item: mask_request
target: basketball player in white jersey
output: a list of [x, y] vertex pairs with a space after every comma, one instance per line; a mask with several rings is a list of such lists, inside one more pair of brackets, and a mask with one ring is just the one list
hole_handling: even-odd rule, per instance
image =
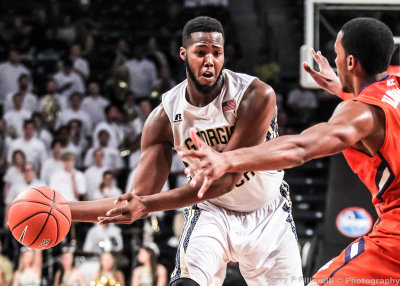
[[272, 88], [256, 78], [224, 69], [224, 35], [222, 26], [217, 20], [207, 17], [198, 17], [188, 22], [183, 29], [183, 45], [180, 49], [180, 55], [186, 65], [187, 79], [163, 95], [162, 104], [153, 111], [146, 122], [143, 132], [140, 163], [130, 192], [119, 197], [113, 206], [113, 200], [107, 199], [99, 201], [70, 203], [73, 220], [92, 221], [98, 217], [100, 223], [131, 223], [151, 212], [174, 209], [185, 206], [185, 221], [176, 258], [176, 265], [171, 277], [171, 285], [222, 285], [226, 272], [226, 266], [229, 261], [239, 262], [240, 270], [248, 285], [303, 285], [299, 251], [292, 217], [288, 186], [283, 180], [283, 171], [231, 173], [214, 182], [202, 199], [197, 197], [198, 188], [192, 188], [189, 184], [166, 192], [159, 193], [168, 175], [172, 158], [170, 149], [185, 150], [196, 148], [190, 138], [189, 129], [195, 127], [198, 133], [210, 146], [222, 152], [259, 144], [277, 136], [275, 93]]

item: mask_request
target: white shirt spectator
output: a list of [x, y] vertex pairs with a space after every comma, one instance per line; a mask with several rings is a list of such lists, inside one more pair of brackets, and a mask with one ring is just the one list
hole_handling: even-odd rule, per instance
[[136, 169], [139, 163], [140, 157], [140, 149], [138, 149], [134, 151], [134, 152], [130, 154], [129, 161], [129, 168], [132, 169]]
[[130, 76], [130, 89], [136, 94], [137, 98], [149, 98], [151, 94], [151, 90], [155, 83], [157, 79], [157, 72], [156, 67], [154, 63], [147, 59], [138, 60], [136, 59], [131, 59], [124, 64], [128, 68]]
[[8, 152], [8, 162], [11, 162], [12, 153], [16, 150], [19, 149], [23, 151], [26, 157], [26, 161], [34, 164], [36, 170], [40, 169], [41, 165], [47, 157], [47, 153], [45, 145], [42, 141], [36, 138], [35, 137], [28, 141], [23, 137], [13, 140]]
[[104, 167], [98, 167], [94, 165], [86, 169], [84, 173], [87, 185], [87, 199], [89, 200], [93, 200], [94, 198], [94, 194], [99, 187], [102, 181], [103, 175], [103, 174], [107, 169]]
[[115, 186], [110, 186], [112, 187], [104, 187], [103, 192], [101, 192], [99, 188], [96, 190], [93, 196], [93, 200], [97, 200], [106, 198], [115, 197], [122, 195], [122, 190]]
[[57, 171], [60, 170], [62, 170], [63, 166], [64, 166], [62, 161], [60, 160], [55, 160], [54, 157], [48, 157], [43, 163], [40, 174], [40, 179], [47, 185], [49, 185], [51, 176]]
[[287, 103], [289, 106], [293, 106], [295, 108], [303, 108], [314, 109], [318, 107], [318, 101], [317, 96], [313, 91], [305, 89], [295, 88], [295, 89], [291, 90], [288, 95], [288, 99]]
[[82, 166], [82, 154], [84, 147], [85, 146], [79, 146], [74, 144], [70, 142], [67, 146], [64, 147], [63, 152], [69, 152], [75, 155], [75, 165], [78, 169], [79, 168]]
[[88, 61], [85, 59], [81, 57], [79, 57], [73, 61], [73, 65], [74, 69], [78, 70], [87, 78], [88, 78], [90, 74], [90, 70]]
[[23, 177], [22, 180], [18, 183], [12, 184], [5, 200], [6, 205], [7, 205], [11, 204], [16, 197], [23, 191], [29, 188], [33, 187], [44, 186], [45, 184], [41, 181], [35, 178], [32, 182], [28, 184], [24, 179]]
[[108, 100], [101, 96], [93, 97], [95, 96], [88, 96], [83, 99], [83, 100], [81, 108], [83, 110], [89, 115], [91, 119], [93, 124], [96, 125], [101, 122], [105, 121], [105, 117], [104, 108], [109, 104]]
[[9, 62], [8, 62], [0, 64], [0, 103], [4, 104], [5, 102], [5, 98], [8, 93], [17, 91], [18, 89], [18, 79], [21, 74], [27, 74], [30, 76], [30, 72], [23, 64], [13, 65]]
[[44, 108], [49, 104], [52, 104], [53, 98], [55, 99], [55, 102], [59, 104], [59, 107], [61, 111], [65, 110], [68, 106], [69, 108], [69, 104], [66, 97], [62, 96], [58, 93], [57, 93], [52, 96], [48, 94], [43, 96], [40, 100], [39, 105], [39, 110], [43, 112]]
[[[103, 166], [108, 170], [111, 170], [113, 171], [124, 168], [124, 163], [120, 155], [120, 153], [117, 148], [107, 147], [103, 147], [101, 148], [104, 154], [103, 162]], [[100, 147], [92, 147], [86, 152], [84, 160], [84, 166], [87, 167], [93, 165], [93, 152], [99, 148]]]
[[73, 71], [68, 74], [65, 74], [62, 70], [54, 75], [54, 78], [56, 82], [58, 87], [62, 87], [66, 84], [71, 84], [71, 86], [63, 91], [61, 94], [64, 98], [68, 99], [72, 92], [79, 92], [83, 94], [85, 93], [85, 86], [81, 78], [77, 73]]
[[23, 126], [24, 120], [30, 119], [32, 113], [30, 110], [22, 109], [18, 110], [12, 109], [8, 109], [8, 111], [4, 114], [3, 118], [7, 123], [7, 127], [9, 131], [10, 129], [14, 130], [17, 136], [17, 137], [21, 137], [23, 134]]
[[99, 146], [98, 141], [98, 134], [101, 130], [105, 130], [109, 133], [110, 137], [109, 143], [108, 146], [119, 149], [118, 148], [119, 146], [122, 142], [125, 136], [123, 127], [122, 126], [115, 123], [104, 122], [100, 122], [96, 127], [93, 136], [94, 145], [95, 147]]
[[53, 141], [53, 137], [51, 133], [45, 128], [41, 128], [40, 130], [36, 132], [36, 134], [37, 138], [41, 140], [45, 145], [47, 150], [51, 148], [51, 142]]
[[[37, 96], [29, 92], [28, 92], [24, 94], [23, 99], [22, 109], [25, 109], [30, 111], [33, 112], [38, 110], [38, 100]], [[14, 106], [13, 99], [15, 92], [12, 92], [7, 94], [5, 104], [5, 110], [9, 110], [14, 109]]]
[[83, 134], [86, 136], [90, 135], [92, 131], [92, 122], [90, 117], [87, 112], [81, 109], [77, 110], [74, 110], [70, 108], [69, 108], [64, 111], [63, 111], [58, 119], [56, 126], [58, 127], [62, 125], [66, 125], [73, 119], [77, 119], [81, 121], [82, 123]]
[[[71, 173], [64, 170], [66, 169], [61, 169], [54, 173], [50, 178], [49, 186], [53, 189], [58, 191], [67, 201], [77, 201], [79, 198], [76, 197], [73, 190], [72, 180]], [[85, 177], [84, 177], [83, 173], [77, 170], [74, 170], [75, 174], [75, 181], [78, 193], [81, 195], [87, 194], [86, 183]]]
[[14, 166], [10, 166], [7, 170], [3, 178], [4, 183], [9, 183], [10, 185], [11, 186], [15, 184], [17, 184], [23, 181], [24, 181], [24, 174], [18, 168]]
[[99, 254], [106, 251], [108, 252], [113, 251], [121, 251], [123, 247], [123, 242], [122, 238], [121, 229], [117, 226], [113, 224], [103, 225], [96, 224], [90, 228], [85, 239], [83, 247], [83, 251], [90, 253], [94, 253]]

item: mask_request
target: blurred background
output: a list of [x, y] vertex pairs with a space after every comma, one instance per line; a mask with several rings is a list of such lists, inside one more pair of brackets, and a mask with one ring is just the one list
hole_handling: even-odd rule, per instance
[[[185, 78], [185, 68], [179, 56], [182, 28], [187, 21], [196, 16], [205, 15], [217, 18], [225, 26], [225, 68], [254, 75], [272, 86], [277, 94], [279, 135], [295, 134], [316, 123], [328, 119], [339, 102], [337, 98], [317, 88], [301, 69], [301, 61], [312, 62], [310, 48], [321, 51], [333, 66], [335, 55], [333, 47], [337, 33], [345, 22], [355, 17], [365, 16], [380, 19], [392, 29], [396, 44], [390, 72], [399, 73], [400, 1], [256, 0], [113, 0], [38, 0], [34, 1], [2, 0], [0, 4], [0, 158], [1, 191], [0, 236], [2, 249], [0, 260], [0, 285], [22, 285], [151, 285], [136, 284], [135, 279], [141, 276], [144, 269], [161, 269], [159, 275], [168, 278], [174, 266], [176, 250], [183, 221], [182, 210], [156, 213], [131, 225], [113, 225], [106, 227], [85, 223], [75, 223], [65, 241], [56, 247], [42, 252], [23, 249], [11, 236], [7, 223], [7, 212], [10, 204], [20, 191], [35, 185], [47, 185], [62, 193], [69, 200], [90, 200], [119, 195], [128, 191], [140, 156], [140, 141], [143, 124], [149, 114], [161, 101], [161, 95]], [[286, 171], [285, 179], [290, 185], [294, 217], [301, 251], [305, 281], [320, 267], [336, 255], [356, 237], [368, 233], [376, 216], [369, 193], [353, 175], [340, 154], [329, 158], [318, 159]], [[173, 162], [165, 190], [185, 184], [184, 166], [174, 153]], [[237, 265], [232, 263], [228, 267], [225, 285], [246, 285], [242, 279]], [[73, 183], [71, 173], [76, 175]]]

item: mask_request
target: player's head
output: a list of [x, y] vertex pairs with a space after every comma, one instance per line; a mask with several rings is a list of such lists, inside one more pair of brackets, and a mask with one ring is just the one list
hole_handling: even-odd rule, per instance
[[344, 91], [353, 92], [350, 82], [350, 75], [358, 63], [361, 67], [366, 77], [372, 76], [386, 71], [389, 65], [394, 49], [393, 35], [391, 31], [385, 24], [378, 20], [371, 18], [356, 18], [344, 24], [336, 39], [335, 45], [335, 49], [337, 56], [335, 61], [337, 66], [338, 72]]
[[202, 93], [207, 94], [213, 91], [220, 80], [224, 64], [224, 32], [221, 24], [218, 20], [208, 17], [202, 16], [193, 19], [186, 23], [183, 30], [182, 37], [182, 46], [180, 49], [180, 56], [185, 62], [188, 77], [194, 84], [197, 90]]

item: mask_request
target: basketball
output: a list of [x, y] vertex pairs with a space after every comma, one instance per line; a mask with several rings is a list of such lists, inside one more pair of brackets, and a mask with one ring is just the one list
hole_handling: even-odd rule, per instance
[[25, 246], [30, 248], [41, 249], [46, 249], [54, 246], [64, 239], [69, 231], [71, 223], [71, 212], [66, 200], [57, 192], [45, 186], [28, 188], [18, 195], [12, 203], [9, 210], [8, 217], [9, 227], [15, 239]]

